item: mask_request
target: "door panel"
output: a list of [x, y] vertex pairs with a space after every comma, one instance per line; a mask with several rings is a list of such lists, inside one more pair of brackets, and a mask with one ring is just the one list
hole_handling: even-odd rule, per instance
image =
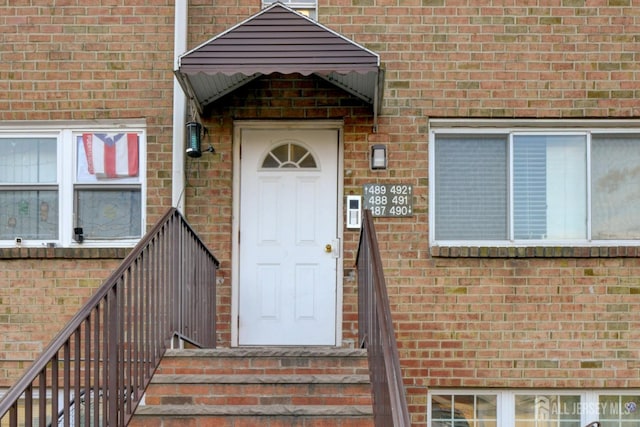
[[265, 130], [247, 129], [242, 132], [241, 150], [240, 217], [238, 328], [238, 345], [336, 345], [336, 280], [337, 258], [325, 247], [337, 238], [337, 130]]

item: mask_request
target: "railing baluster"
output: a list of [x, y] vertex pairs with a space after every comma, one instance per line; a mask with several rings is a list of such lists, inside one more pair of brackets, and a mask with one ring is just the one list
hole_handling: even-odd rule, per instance
[[[184, 277], [185, 272], [184, 264], [186, 263], [187, 255], [185, 251], [183, 240], [184, 234], [182, 228], [179, 224], [174, 223], [173, 226], [175, 240], [177, 249], [174, 256], [181, 261], [176, 264], [176, 277], [173, 279], [176, 280], [180, 277]], [[173, 291], [173, 297], [175, 301], [178, 301], [174, 315], [174, 327], [182, 334], [184, 334], [183, 326], [181, 322], [182, 310], [183, 305], [181, 299], [181, 295], [182, 291], [181, 286], [176, 286]]]
[[133, 317], [132, 307], [133, 303], [132, 299], [131, 268], [127, 268], [124, 280], [126, 293], [125, 310], [125, 315], [124, 324], [125, 322], [124, 333], [125, 337], [123, 340], [125, 355], [123, 359], [125, 365], [125, 369], [123, 369], [125, 381], [125, 388], [129, 396], [129, 397], [125, 402], [125, 414], [132, 414], [132, 406], [133, 400], [137, 400], [137, 393], [133, 386], [133, 367], [134, 363], [133, 358], [132, 333]]
[[161, 290], [161, 308], [160, 310], [162, 331], [170, 329], [169, 314], [169, 309], [171, 302], [169, 295], [170, 284], [167, 275], [167, 267], [169, 263], [169, 259], [166, 255], [167, 248], [169, 244], [167, 238], [167, 228], [166, 225], [161, 230], [158, 254], [159, 274], [159, 286]]
[[93, 367], [94, 371], [93, 386], [93, 404], [95, 409], [93, 412], [93, 426], [100, 426], [101, 414], [100, 383], [100, 374], [102, 363], [100, 363], [101, 351], [100, 352], [101, 347], [100, 340], [101, 336], [100, 332], [101, 312], [101, 306], [98, 304], [93, 312], [94, 326], [93, 333], [94, 331], [94, 337], [93, 348], [95, 353], [93, 358], [94, 360]]
[[[73, 364], [73, 393], [73, 399], [76, 409], [81, 403], [82, 396], [80, 391], [81, 389], [81, 365], [82, 361], [81, 348], [82, 343], [81, 336], [81, 330], [83, 323], [74, 333]], [[73, 422], [74, 427], [79, 427], [80, 425], [81, 414], [77, 414], [73, 417], [74, 423]]]
[[9, 421], [10, 427], [17, 427], [18, 413], [17, 415], [18, 409], [18, 405], [16, 401], [10, 408], [9, 410], [10, 412], [10, 416]]
[[142, 294], [142, 286], [140, 261], [138, 258], [134, 264], [134, 275], [135, 279], [134, 283], [135, 287], [135, 319], [134, 332], [135, 362], [134, 375], [136, 379], [136, 388], [142, 388], [144, 383], [143, 357], [142, 345], [143, 341], [142, 336], [142, 329], [143, 325], [142, 320], [142, 311], [143, 307]]
[[153, 341], [151, 325], [151, 311], [153, 307], [153, 303], [151, 299], [151, 281], [149, 269], [149, 259], [151, 255], [149, 252], [149, 247], [147, 247], [143, 261], [143, 278], [145, 297], [144, 295], [145, 305], [143, 323], [145, 327], [144, 335], [145, 351], [145, 377], [149, 375], [152, 362], [152, 355], [151, 348]]
[[[90, 426], [90, 411], [89, 409], [92, 401], [91, 396], [91, 371], [92, 367], [91, 348], [91, 336], [92, 328], [91, 330], [92, 323], [91, 318], [91, 314], [89, 314], [84, 323], [84, 332], [85, 336], [84, 341], [84, 358], [85, 362], [84, 367], [84, 396], [85, 408], [82, 420], [82, 424], [85, 426]], [[81, 417], [76, 417], [78, 421], [77, 427], [79, 427]]]
[[117, 284], [115, 284], [107, 295], [104, 310], [105, 317], [104, 322], [106, 330], [103, 338], [105, 342], [103, 350], [105, 358], [103, 376], [103, 386], [106, 391], [103, 396], [104, 408], [103, 418], [106, 426], [116, 425], [116, 418], [114, 414], [115, 409], [114, 398], [117, 392], [117, 373], [115, 364], [117, 355], [116, 356], [115, 339], [116, 328], [115, 319], [115, 306], [116, 302], [115, 295], [117, 291]]
[[148, 354], [147, 347], [148, 343], [147, 332], [147, 324], [145, 323], [148, 300], [146, 285], [145, 258], [146, 258], [146, 251], [144, 252], [138, 261], [139, 288], [138, 292], [139, 296], [139, 347], [141, 364], [140, 365], [140, 380], [142, 384], [147, 374], [146, 366], [148, 359]]
[[124, 421], [126, 402], [129, 398], [124, 378], [125, 374], [125, 339], [124, 334], [126, 318], [125, 313], [125, 282], [123, 274], [117, 285], [116, 305], [117, 317], [115, 324], [116, 336], [115, 350], [116, 356], [115, 366], [117, 374], [116, 397], [114, 398], [116, 417], [115, 425], [124, 427]]
[[46, 425], [46, 421], [47, 413], [46, 415], [47, 403], [47, 398], [46, 393], [47, 387], [47, 383], [46, 379], [47, 371], [46, 364], [44, 368], [38, 375], [38, 397], [39, 415], [38, 420], [39, 427], [43, 427]]
[[[63, 346], [63, 376], [62, 380], [63, 386], [63, 413], [62, 411], [63, 419], [63, 427], [70, 427], [69, 412], [71, 397], [71, 368], [70, 364], [71, 352], [71, 343], [68, 339]], [[52, 423], [59, 418], [59, 414], [55, 413]]]
[[32, 427], [33, 423], [33, 388], [31, 384], [25, 391], [25, 407], [24, 411], [25, 423], [25, 427]]
[[50, 417], [52, 422], [57, 419], [59, 411], [59, 385], [58, 381], [59, 377], [59, 356], [57, 351], [53, 356], [51, 360], [51, 401], [52, 401]]

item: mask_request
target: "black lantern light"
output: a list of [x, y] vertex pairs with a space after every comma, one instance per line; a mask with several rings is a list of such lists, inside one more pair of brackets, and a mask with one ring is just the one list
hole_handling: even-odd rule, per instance
[[187, 132], [187, 145], [186, 154], [191, 157], [196, 158], [202, 156], [201, 147], [201, 142], [202, 124], [195, 122], [189, 122], [186, 124]]

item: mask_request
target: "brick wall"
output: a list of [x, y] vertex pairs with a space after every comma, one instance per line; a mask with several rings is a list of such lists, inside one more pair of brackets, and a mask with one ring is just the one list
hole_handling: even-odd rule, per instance
[[0, 5], [0, 85], [0, 121], [15, 120], [22, 121], [45, 120], [143, 119], [147, 122], [148, 188], [149, 224], [153, 224], [171, 203], [171, 158], [173, 75], [173, 0], [126, 1], [100, 0], [89, 3], [78, 0], [68, 0], [54, 3], [44, 0], [28, 1], [16, 0]]
[[[78, 0], [50, 1], [13, 0], [0, 4], [0, 122], [14, 121], [28, 128], [30, 121], [52, 121], [142, 119], [147, 123], [148, 197], [147, 225], [152, 226], [171, 204], [171, 166], [173, 73], [173, 0], [119, 1], [108, 0], [88, 2]], [[0, 388], [9, 386], [80, 307], [108, 274], [120, 263], [127, 252], [75, 251], [56, 248], [52, 250], [0, 250]]]
[[[260, 80], [212, 106], [204, 118], [217, 153], [187, 162], [187, 217], [222, 262], [219, 304], [220, 345], [229, 344], [232, 177], [232, 125], [235, 118], [343, 118], [345, 122], [344, 194], [358, 193], [365, 182], [406, 183], [414, 185], [414, 217], [398, 219], [376, 219], [414, 425], [425, 425], [427, 387], [639, 387], [639, 323], [640, 262], [635, 251], [568, 254], [511, 254], [490, 250], [489, 256], [428, 248], [428, 118], [635, 118], [640, 116], [640, 5], [634, 0], [543, 0], [534, 2], [449, 0], [320, 0], [319, 21], [381, 55], [386, 74], [383, 108], [377, 133], [372, 133], [372, 118], [364, 107], [313, 78], [283, 78]], [[148, 225], [171, 203], [171, 128], [173, 3], [169, 1], [104, 1], [94, 6], [82, 6], [80, 1], [69, 0], [52, 8], [48, 2], [11, 2], [0, 9], [0, 120], [130, 118], [145, 117], [148, 125]], [[260, 10], [258, 0], [200, 1], [190, 1], [189, 49], [196, 46]], [[354, 270], [357, 232], [345, 231], [344, 335], [347, 340], [356, 335]], [[26, 289], [35, 289], [41, 278], [29, 278], [38, 263], [11, 261], [12, 287], [2, 277], [2, 292], [9, 292], [18, 282]], [[373, 143], [388, 143], [389, 170], [372, 172], [368, 168], [368, 148]], [[318, 100], [302, 109], [280, 102], [296, 88], [310, 88], [307, 98]], [[1, 304], [0, 331], [12, 327], [3, 316], [9, 308]], [[53, 272], [69, 260], [48, 261], [47, 268]], [[26, 300], [21, 305], [31, 311], [36, 306]]]
[[13, 384], [22, 373], [42, 352], [48, 343], [75, 314], [101, 283], [121, 262], [124, 251], [114, 251], [109, 257], [93, 254], [97, 257], [63, 259], [51, 257], [45, 258], [35, 255], [29, 258], [18, 258], [13, 250], [2, 250], [0, 262], [0, 343], [0, 387], [7, 387]]
[[486, 257], [471, 250], [453, 251], [428, 248], [427, 122], [430, 117], [465, 118], [634, 118], [640, 116], [640, 67], [637, 44], [640, 28], [640, 16], [637, 1], [568, 1], [518, 2], [450, 0], [333, 2], [320, 2], [320, 21], [380, 54], [386, 72], [385, 99], [378, 135], [368, 135], [368, 145], [380, 141], [389, 143], [390, 172], [373, 174], [364, 169], [353, 172], [354, 187], [368, 181], [413, 183], [415, 216], [409, 220], [376, 219], [405, 377], [414, 425], [424, 425], [426, 418], [426, 394], [428, 387], [509, 387], [608, 388], [640, 387], [640, 344], [638, 337], [639, 316], [640, 264], [636, 250], [542, 252], [515, 254], [489, 249]]
[[540, 388], [636, 388], [640, 386], [640, 297], [640, 262], [637, 258], [521, 259], [476, 259], [442, 258], [414, 262], [413, 270], [394, 265], [387, 269], [390, 297], [393, 306], [403, 368], [415, 421], [423, 420], [426, 413], [426, 392], [429, 387]]
[[[380, 54], [386, 71], [385, 98], [378, 134], [371, 133], [364, 123], [348, 124], [344, 136], [353, 142], [345, 144], [345, 194], [358, 191], [365, 182], [397, 182], [414, 184], [414, 216], [410, 219], [376, 219], [387, 278], [414, 425], [426, 422], [426, 392], [429, 387], [510, 387], [607, 388], [639, 386], [638, 293], [640, 286], [639, 263], [636, 250], [576, 251], [511, 253], [492, 249], [471, 260], [468, 251], [438, 251], [428, 247], [427, 126], [429, 117], [478, 118], [633, 118], [640, 115], [640, 91], [637, 40], [640, 28], [639, 8], [630, 2], [547, 1], [533, 4], [459, 1], [336, 1], [320, 2], [319, 21]], [[390, 169], [385, 172], [369, 172], [366, 160], [370, 144], [389, 143]], [[355, 235], [345, 233], [345, 300], [351, 300], [350, 265], [355, 253]]]
[[402, 110], [408, 110], [416, 117], [579, 117], [632, 117], [639, 116], [637, 43], [640, 21], [637, 2], [632, 0], [548, 0], [535, 2], [448, 0], [411, 0], [399, 2], [387, 0], [366, 0], [355, 2], [333, 1], [321, 2], [319, 21], [379, 53], [387, 70], [386, 115], [402, 116]]

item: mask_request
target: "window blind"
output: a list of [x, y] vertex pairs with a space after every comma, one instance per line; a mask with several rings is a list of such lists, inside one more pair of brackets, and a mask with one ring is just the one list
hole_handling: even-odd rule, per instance
[[518, 137], [514, 142], [513, 151], [513, 161], [514, 239], [543, 239], [547, 233], [547, 176], [546, 172], [547, 156], [546, 143], [543, 136]]
[[489, 135], [475, 136], [446, 135], [437, 137], [435, 144], [435, 220], [436, 240], [501, 240], [507, 238], [507, 140], [505, 136], [493, 136]]

